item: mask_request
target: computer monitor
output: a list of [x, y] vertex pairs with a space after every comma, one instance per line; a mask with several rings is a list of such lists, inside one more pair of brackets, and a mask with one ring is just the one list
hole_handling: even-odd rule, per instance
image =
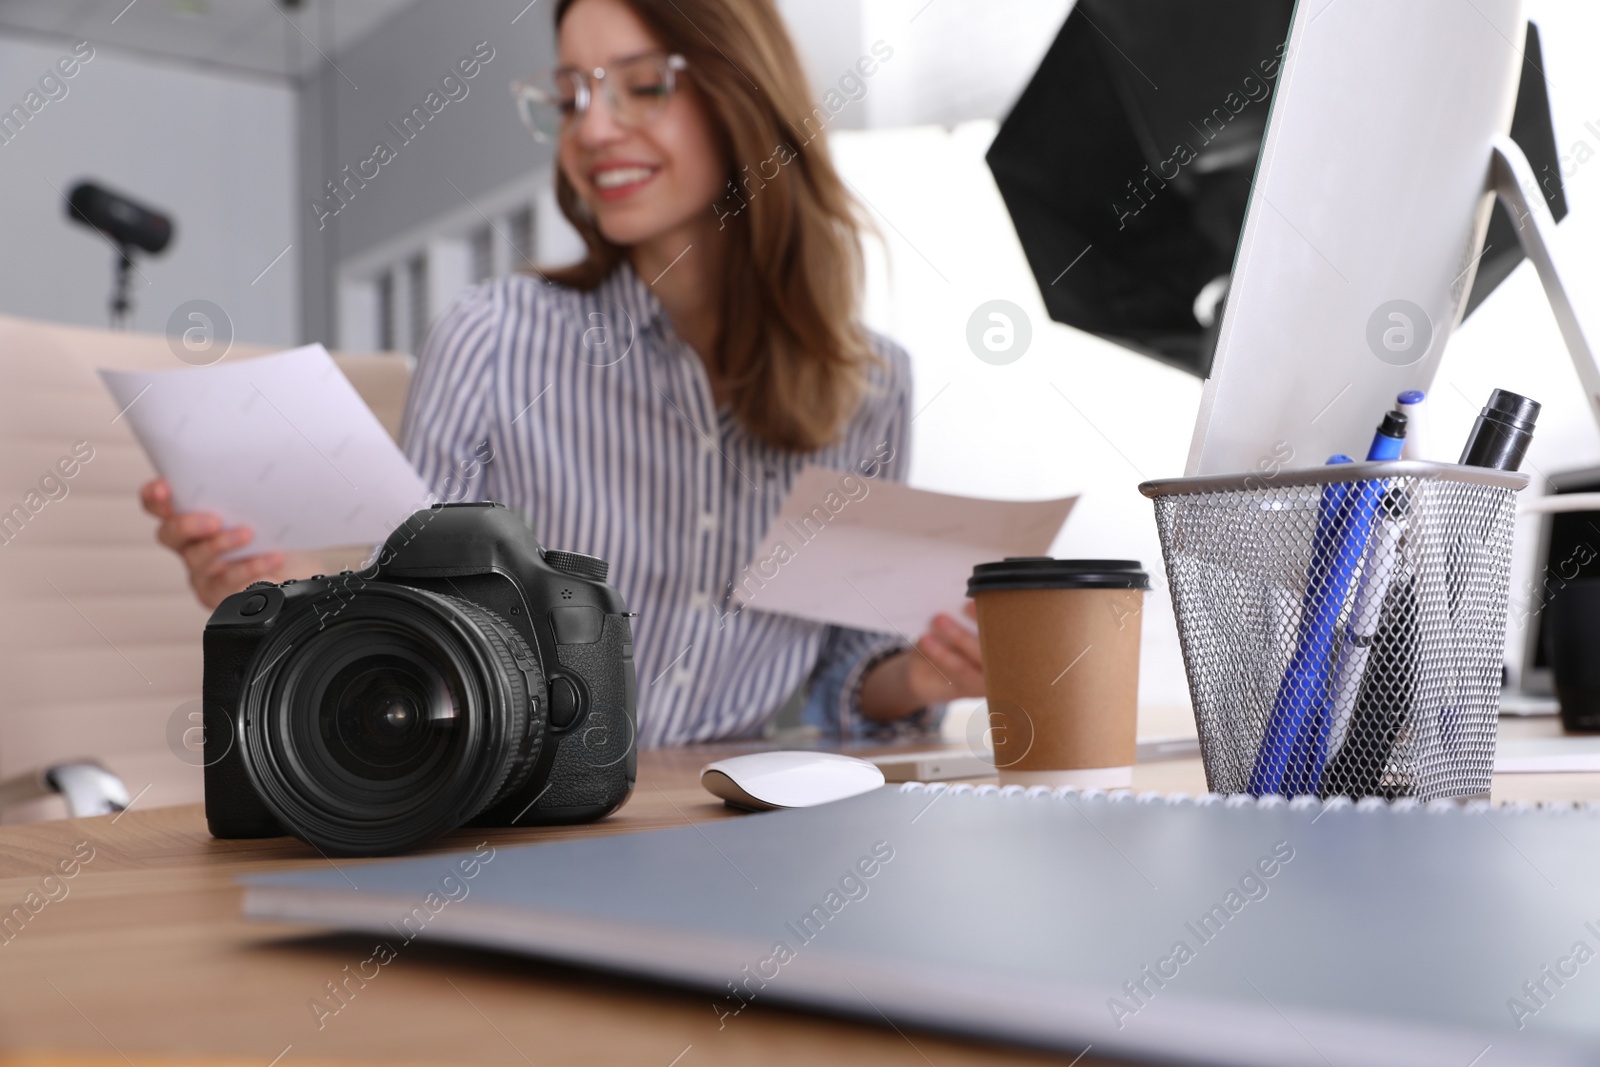
[[1253, 188], [1210, 376], [1205, 386], [1188, 464], [1190, 475], [1256, 470], [1266, 458], [1291, 468], [1320, 465], [1336, 452], [1361, 457], [1382, 413], [1402, 390], [1429, 388], [1448, 338], [1464, 311], [1481, 255], [1495, 192], [1516, 199], [1510, 172], [1521, 169], [1520, 234], [1544, 280], [1592, 403], [1600, 407], [1600, 378], [1547, 253], [1549, 214], [1530, 171], [1509, 139], [1526, 24], [1521, 0], [1303, 0], [1297, 5]]

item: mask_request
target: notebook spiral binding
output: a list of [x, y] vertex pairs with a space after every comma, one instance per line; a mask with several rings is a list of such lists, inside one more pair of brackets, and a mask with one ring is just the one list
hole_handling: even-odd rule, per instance
[[1308, 794], [1289, 798], [1274, 794], [1257, 797], [1246, 793], [1228, 794], [1204, 793], [1194, 797], [1183, 792], [1167, 794], [1154, 791], [1108, 790], [1089, 788], [1033, 786], [1032, 787], [913, 782], [902, 783], [898, 788], [901, 793], [969, 795], [982, 797], [1071, 799], [1094, 802], [1176, 806], [1215, 806], [1266, 809], [1284, 807], [1290, 810], [1327, 812], [1350, 809], [1360, 813], [1421, 811], [1433, 815], [1486, 813], [1521, 814], [1529, 813], [1600, 814], [1600, 801], [1493, 802], [1479, 798], [1464, 802], [1450, 799], [1438, 799], [1424, 803], [1414, 798], [1386, 799], [1370, 796], [1354, 802], [1342, 795], [1323, 799]]

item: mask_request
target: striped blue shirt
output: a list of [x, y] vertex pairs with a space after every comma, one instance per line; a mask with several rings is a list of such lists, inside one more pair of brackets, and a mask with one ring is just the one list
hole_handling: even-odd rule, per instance
[[[645, 747], [753, 736], [799, 687], [807, 686], [805, 721], [844, 737], [882, 732], [862, 719], [856, 702], [860, 683], [870, 665], [905, 646], [900, 637], [848, 629], [742, 607], [736, 589], [798, 472], [807, 464], [903, 482], [907, 467], [910, 373], [906, 352], [889, 341], [874, 339], [885, 366], [873, 369], [866, 397], [836, 444], [806, 455], [786, 452], [757, 440], [715, 403], [703, 361], [675, 333], [651, 289], [624, 264], [591, 293], [570, 289], [522, 274], [491, 281], [467, 293], [434, 326], [419, 358], [403, 422], [403, 448], [427, 486], [449, 486], [448, 499], [495, 500], [527, 515], [543, 546], [593, 554], [610, 561], [610, 579], [639, 617], [634, 621], [640, 743]], [[936, 714], [920, 713], [899, 728], [929, 726]]]

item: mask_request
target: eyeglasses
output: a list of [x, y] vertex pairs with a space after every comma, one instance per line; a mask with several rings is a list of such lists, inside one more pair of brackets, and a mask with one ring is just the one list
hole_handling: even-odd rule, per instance
[[607, 68], [595, 68], [591, 73], [573, 68], [560, 68], [528, 80], [516, 82], [511, 87], [522, 120], [538, 142], [554, 141], [580, 122], [589, 109], [598, 87], [613, 118], [624, 127], [635, 130], [653, 121], [665, 108], [675, 91], [677, 74], [688, 66], [682, 54], [649, 53], [624, 59]]

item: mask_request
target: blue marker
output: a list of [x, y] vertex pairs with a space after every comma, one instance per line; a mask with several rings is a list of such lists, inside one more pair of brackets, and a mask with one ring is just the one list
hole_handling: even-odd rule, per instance
[[[1370, 462], [1392, 461], [1400, 458], [1406, 438], [1408, 425], [1408, 415], [1398, 408], [1386, 413], [1376, 432], [1366, 458]], [[1398, 404], [1410, 406], [1421, 402], [1422, 396], [1420, 392], [1400, 394]], [[1406, 399], [1413, 396], [1417, 399], [1413, 401]]]

